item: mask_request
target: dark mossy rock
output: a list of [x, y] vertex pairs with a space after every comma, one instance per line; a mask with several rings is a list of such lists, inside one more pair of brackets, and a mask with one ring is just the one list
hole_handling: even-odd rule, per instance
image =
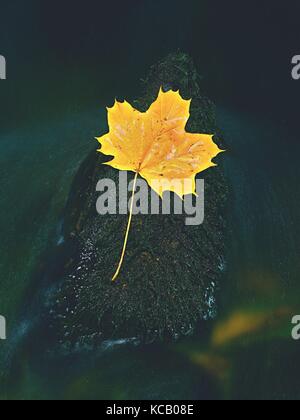
[[[200, 226], [185, 226], [186, 215], [134, 215], [125, 261], [118, 281], [113, 284], [111, 280], [120, 257], [128, 216], [99, 216], [96, 211], [97, 192], [96, 185], [100, 179], [110, 178], [118, 184], [119, 172], [102, 164], [107, 158], [95, 152], [85, 161], [75, 179], [65, 214], [64, 232], [65, 246], [75, 250], [65, 264], [65, 273], [50, 304], [51, 322], [56, 338], [64, 345], [95, 344], [107, 338], [136, 337], [147, 341], [164, 338], [174, 338], [191, 333], [199, 320], [213, 316], [215, 309], [215, 292], [221, 275], [224, 258], [225, 217], [228, 190], [220, 167], [210, 169], [199, 176], [205, 179], [205, 223]], [[176, 53], [151, 68], [150, 74], [143, 83], [142, 99], [133, 104], [143, 112], [156, 98], [159, 88], [180, 90], [184, 98], [193, 98], [191, 114], [188, 130], [192, 132], [217, 133], [214, 105], [200, 93], [201, 81], [190, 58], [186, 54]], [[214, 139], [222, 146], [219, 135]], [[129, 181], [134, 174], [128, 174]]]

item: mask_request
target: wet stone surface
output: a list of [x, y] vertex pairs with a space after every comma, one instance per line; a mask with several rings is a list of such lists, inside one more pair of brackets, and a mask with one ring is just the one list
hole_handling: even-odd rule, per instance
[[[225, 267], [224, 242], [226, 234], [226, 217], [228, 190], [221, 166], [210, 169], [198, 176], [205, 181], [205, 220], [202, 226], [185, 226], [186, 215], [135, 215], [133, 219], [126, 257], [120, 277], [115, 284], [111, 280], [119, 260], [128, 219], [128, 215], [97, 215], [96, 202], [99, 195], [95, 190], [99, 179], [110, 178], [118, 184], [119, 172], [101, 163], [110, 159], [94, 152], [86, 159], [75, 178], [65, 213], [63, 230], [64, 238], [63, 250], [70, 250], [62, 259], [62, 275], [51, 280], [55, 285], [46, 305], [45, 312], [54, 340], [65, 348], [97, 345], [105, 340], [132, 337], [147, 342], [152, 342], [158, 339], [176, 339], [183, 335], [192, 334], [198, 321], [214, 317], [216, 310], [215, 294]], [[190, 58], [182, 53], [174, 54], [152, 67], [147, 78], [143, 82], [142, 99], [132, 104], [143, 112], [156, 98], [159, 88], [179, 90], [185, 99], [193, 98], [190, 120], [186, 129], [191, 132], [216, 133], [215, 140], [220, 147], [224, 147], [216, 125], [214, 104], [201, 94], [201, 80]], [[134, 174], [128, 174], [128, 180], [133, 179]]]

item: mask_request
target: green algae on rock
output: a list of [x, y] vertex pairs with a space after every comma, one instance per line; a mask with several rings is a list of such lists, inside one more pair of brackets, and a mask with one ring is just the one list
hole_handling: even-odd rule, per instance
[[[51, 305], [52, 328], [58, 340], [66, 345], [94, 344], [108, 338], [133, 337], [147, 341], [165, 338], [175, 338], [192, 333], [198, 321], [213, 316], [215, 311], [215, 292], [221, 275], [224, 258], [224, 239], [226, 232], [225, 216], [228, 191], [221, 167], [199, 174], [205, 181], [205, 220], [202, 226], [185, 226], [185, 215], [134, 215], [126, 260], [117, 283], [112, 284], [110, 270], [118, 260], [128, 219], [128, 215], [113, 215], [99, 216], [96, 211], [96, 185], [100, 179], [109, 178], [118, 184], [119, 172], [110, 167], [101, 164], [108, 158], [93, 152], [85, 161], [76, 176], [65, 213], [64, 233], [66, 244], [76, 244], [76, 250], [66, 263], [65, 273], [56, 292]], [[188, 128], [190, 132], [218, 133], [214, 104], [201, 94], [201, 81], [191, 59], [186, 54], [178, 53], [170, 55], [152, 68], [143, 85], [142, 99], [133, 102], [136, 108], [143, 111], [152, 103], [160, 87], [175, 90], [179, 89], [184, 98], [193, 100]], [[215, 136], [216, 141], [222, 146], [219, 136]], [[128, 174], [129, 181], [134, 175]]]

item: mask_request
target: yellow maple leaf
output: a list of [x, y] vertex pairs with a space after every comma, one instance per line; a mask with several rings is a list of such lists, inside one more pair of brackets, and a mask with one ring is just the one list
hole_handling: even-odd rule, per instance
[[147, 112], [142, 113], [133, 108], [128, 102], [116, 102], [112, 108], [108, 108], [109, 133], [97, 139], [101, 145], [100, 153], [115, 157], [107, 165], [119, 170], [132, 171], [136, 173], [131, 204], [131, 210], [122, 254], [119, 266], [113, 280], [118, 277], [124, 259], [132, 217], [135, 190], [138, 175], [145, 179], [153, 190], [162, 198], [165, 191], [172, 191], [182, 198], [188, 194], [196, 194], [196, 187], [195, 178], [198, 173], [217, 165], [211, 160], [223, 151], [213, 142], [213, 135], [203, 134], [194, 134], [186, 132], [185, 128], [190, 115], [190, 108], [191, 100], [184, 100], [178, 92], [170, 91], [164, 92], [161, 88], [157, 100], [151, 105]]

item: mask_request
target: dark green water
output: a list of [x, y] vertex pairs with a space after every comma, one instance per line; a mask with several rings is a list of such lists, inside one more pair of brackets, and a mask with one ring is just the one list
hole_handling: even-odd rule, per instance
[[[111, 7], [92, 2], [91, 7], [43, 5], [36, 1], [27, 2], [13, 1], [2, 8], [0, 29], [1, 47], [10, 64], [9, 79], [1, 85], [0, 118], [0, 232], [0, 313], [7, 317], [9, 341], [0, 343], [0, 367], [7, 380], [1, 380], [0, 399], [84, 398], [173, 399], [254, 398], [299, 399], [299, 343], [291, 339], [291, 317], [300, 312], [299, 296], [300, 252], [299, 187], [299, 140], [297, 124], [299, 86], [289, 79], [289, 57], [296, 52], [297, 36], [294, 13], [265, 1], [253, 6], [190, 0], [182, 11], [182, 2], [165, 0], [162, 5], [152, 1], [135, 2], [121, 6], [117, 17]], [[122, 342], [107, 342], [99, 351], [52, 359], [45, 365], [40, 357], [34, 360], [29, 354], [39, 345], [33, 339], [23, 348], [28, 332], [40, 315], [37, 304], [34, 311], [26, 312], [27, 298], [38, 297], [39, 287], [33, 284], [33, 275], [45, 252], [59, 242], [61, 217], [73, 177], [83, 160], [94, 146], [93, 137], [105, 130], [105, 107], [116, 97], [139, 97], [138, 80], [157, 59], [180, 47], [190, 53], [204, 76], [203, 87], [218, 105], [218, 119], [228, 146], [224, 159], [224, 168], [232, 191], [229, 223], [228, 254], [226, 268], [218, 295], [219, 312], [215, 320], [207, 322], [204, 333], [173, 344], [142, 347]]]
[[[299, 397], [298, 377], [299, 365], [297, 358], [299, 344], [291, 339], [289, 312], [278, 324], [273, 322], [280, 308], [288, 308], [293, 315], [293, 308], [297, 308], [299, 288], [299, 226], [298, 213], [299, 197], [294, 176], [296, 167], [291, 164], [290, 154], [279, 148], [282, 136], [287, 135], [284, 126], [259, 121], [253, 117], [219, 107], [219, 124], [223, 129], [229, 148], [225, 160], [225, 171], [232, 189], [232, 205], [229, 218], [231, 235], [228, 244], [228, 267], [219, 291], [219, 313], [215, 321], [207, 322], [207, 333], [173, 345], [140, 347], [123, 341], [107, 343], [98, 351], [54, 359], [49, 366], [43, 366], [40, 361], [33, 361], [22, 348], [22, 343], [37, 313], [17, 323], [11, 331], [13, 337], [4, 352], [21, 349], [9, 383], [1, 393], [2, 398], [126, 398], [130, 399], [217, 398], [282, 398]], [[16, 170], [7, 179], [1, 195], [7, 198], [0, 208], [15, 221], [2, 227], [9, 238], [14, 237], [14, 242], [2, 244], [1, 255], [6, 255], [1, 270], [7, 280], [1, 287], [2, 304], [11, 321], [22, 306], [22, 297], [41, 253], [59, 237], [59, 220], [72, 177], [91, 145], [85, 140], [91, 136], [91, 128], [97, 121], [92, 114], [78, 117], [75, 122], [53, 123], [50, 128], [33, 135], [30, 128], [29, 153], [15, 142], [15, 152], [22, 156]], [[220, 323], [236, 312], [271, 314], [265, 329], [250, 330], [214, 349], [210, 345], [211, 334]], [[11, 191], [22, 190], [23, 180], [30, 180], [30, 188], [34, 190], [34, 199], [29, 195], [16, 203], [8, 196]], [[219, 378], [213, 367], [218, 363], [215, 357], [231, 361], [227, 380]], [[194, 364], [190, 354], [208, 354], [208, 366]], [[42, 132], [44, 139], [48, 134], [49, 144], [40, 152], [37, 139]], [[79, 141], [74, 148], [70, 141], [76, 128]], [[276, 152], [276, 160], [267, 160], [271, 149]], [[5, 146], [6, 160], [14, 152]], [[47, 171], [39, 169], [46, 164]], [[41, 171], [45, 177], [36, 176]]]

